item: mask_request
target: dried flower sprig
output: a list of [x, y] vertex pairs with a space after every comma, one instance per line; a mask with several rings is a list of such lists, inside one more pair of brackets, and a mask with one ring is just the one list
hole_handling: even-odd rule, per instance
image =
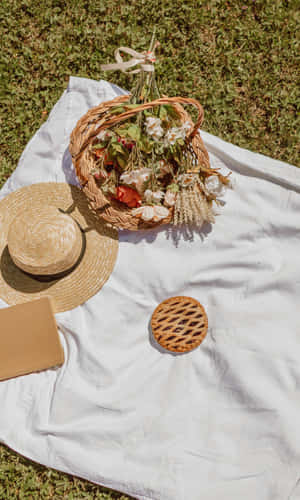
[[[154, 52], [157, 44], [153, 35], [148, 52], [139, 53], [127, 47], [121, 47], [115, 51], [116, 62], [102, 69], [120, 69], [125, 72], [138, 73], [138, 80], [135, 88], [130, 97], [122, 96], [104, 106], [102, 114], [92, 118], [100, 124], [96, 129], [91, 129], [91, 141], [88, 145], [88, 151], [89, 171], [94, 177], [97, 188], [107, 194], [106, 201], [111, 205], [112, 213], [107, 215], [107, 221], [111, 218], [117, 220], [121, 227], [138, 227], [164, 220], [176, 224], [196, 224], [200, 226], [205, 222], [214, 223], [213, 203], [218, 203], [223, 191], [223, 185], [228, 183], [228, 179], [210, 166], [207, 151], [197, 131], [202, 124], [203, 110], [200, 104], [193, 99], [180, 97], [176, 98], [164, 97], [158, 101], [148, 102], [159, 95], [155, 80], [154, 66], [155, 58]], [[194, 123], [181, 104], [192, 104], [198, 109], [198, 118]], [[112, 197], [133, 210], [128, 211], [113, 202]], [[124, 61], [122, 52], [133, 57], [129, 60]], [[141, 221], [133, 220], [140, 217]]]
[[181, 186], [180, 190], [176, 198], [174, 210], [174, 225], [189, 224], [195, 224], [200, 228], [204, 222], [214, 223], [215, 220], [212, 208], [212, 203], [207, 198], [205, 187], [201, 181], [197, 176], [190, 174], [186, 174], [180, 177]]

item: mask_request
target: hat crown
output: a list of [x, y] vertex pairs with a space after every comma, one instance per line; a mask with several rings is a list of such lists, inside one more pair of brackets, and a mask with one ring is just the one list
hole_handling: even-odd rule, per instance
[[52, 275], [66, 271], [74, 266], [78, 260], [82, 251], [82, 235], [78, 225], [71, 216], [60, 212], [56, 207], [48, 206], [43, 206], [38, 210], [31, 208], [18, 214], [12, 222], [9, 229], [7, 241], [10, 255], [15, 264], [23, 271], [38, 275]]
[[[43, 182], [29, 185], [16, 190], [0, 200], [0, 297], [11, 305], [28, 301], [44, 296], [51, 296], [54, 313], [70, 310], [82, 304], [100, 290], [110, 275], [114, 266], [118, 251], [118, 232], [107, 224], [91, 210], [85, 195], [77, 186], [56, 182]], [[64, 220], [74, 220], [80, 232], [81, 242], [78, 240], [81, 247], [81, 254], [73, 267], [60, 275], [50, 276], [49, 279], [24, 272], [16, 266], [9, 253], [8, 240], [10, 240], [11, 252], [13, 248], [12, 236], [13, 232], [11, 225], [15, 217], [21, 218], [22, 214], [30, 208], [34, 215], [38, 214], [42, 216], [42, 211], [45, 204], [55, 208], [55, 217], [64, 215]], [[51, 213], [48, 206], [45, 213]], [[10, 228], [12, 233], [8, 239]], [[59, 270], [54, 269], [54, 273]]]

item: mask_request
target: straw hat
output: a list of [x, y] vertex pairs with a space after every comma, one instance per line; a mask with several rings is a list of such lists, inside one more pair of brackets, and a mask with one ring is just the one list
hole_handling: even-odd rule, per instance
[[91, 211], [85, 196], [77, 187], [62, 183], [41, 183], [25, 187], [14, 192], [0, 201], [0, 297], [10, 305], [24, 302], [46, 295], [51, 297], [55, 312], [62, 312], [78, 306], [99, 291], [112, 272], [118, 252], [118, 232], [108, 226]]

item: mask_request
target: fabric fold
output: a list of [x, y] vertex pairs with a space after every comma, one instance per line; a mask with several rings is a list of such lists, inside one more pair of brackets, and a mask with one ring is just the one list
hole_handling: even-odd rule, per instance
[[[299, 343], [300, 321], [298, 300], [300, 289], [299, 245], [300, 241], [300, 171], [292, 166], [243, 149], [201, 131], [213, 167], [232, 172], [233, 189], [229, 190], [215, 225], [194, 233], [170, 227], [134, 233], [121, 230], [118, 260], [110, 278], [99, 293], [77, 309], [56, 315], [66, 360], [62, 368], [29, 375], [0, 383], [0, 441], [35, 461], [123, 492], [141, 500], [215, 500], [227, 498], [278, 500], [297, 497], [300, 462], [299, 422], [300, 347]], [[0, 198], [24, 185], [51, 181], [77, 183], [68, 148], [70, 134], [78, 119], [91, 107], [126, 92], [111, 83], [71, 77], [67, 88], [45, 122], [26, 147], [14, 172], [0, 192]], [[199, 348], [186, 354], [176, 356], [157, 349], [153, 340], [150, 327], [151, 315], [158, 303], [173, 295], [189, 295], [202, 303], [208, 315], [209, 332]]]

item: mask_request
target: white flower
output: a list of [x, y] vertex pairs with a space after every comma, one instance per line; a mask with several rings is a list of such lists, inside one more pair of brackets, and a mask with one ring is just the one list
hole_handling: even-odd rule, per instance
[[160, 206], [154, 206], [154, 221], [159, 221], [165, 218], [169, 215], [169, 210], [165, 207], [158, 205]]
[[153, 202], [152, 201], [152, 191], [148, 189], [144, 192], [144, 197], [146, 202], [149, 203]]
[[173, 145], [179, 139], [185, 139], [187, 132], [190, 128], [191, 127], [189, 123], [188, 122], [184, 122], [181, 126], [182, 127], [174, 127], [170, 129], [166, 132], [165, 138], [165, 142], [170, 145]]
[[167, 191], [165, 195], [164, 201], [164, 205], [168, 207], [170, 207], [174, 206], [176, 198], [176, 193], [171, 191]]
[[132, 212], [135, 216], [139, 216], [145, 222], [149, 222], [153, 220], [153, 221], [157, 222], [165, 218], [169, 215], [169, 211], [166, 207], [158, 206], [143, 206], [136, 209]]
[[151, 171], [149, 168], [144, 168], [134, 171], [135, 172], [134, 183], [137, 190], [141, 195], [144, 189], [144, 185], [147, 180], [149, 180]]
[[145, 201], [148, 203], [155, 202], [155, 203], [159, 203], [164, 196], [164, 192], [160, 191], [152, 192], [151, 190], [147, 189], [144, 194]]
[[182, 137], [181, 133], [177, 127], [173, 127], [166, 132], [165, 139], [165, 143], [169, 145], [173, 145], [178, 139]]
[[161, 121], [159, 118], [151, 117], [147, 117], [145, 121], [146, 123], [146, 130], [147, 134], [157, 141], [158, 140], [163, 136], [164, 132], [163, 128], [161, 126]]
[[219, 197], [223, 195], [225, 190], [224, 186], [217, 175], [212, 175], [208, 177], [207, 177], [205, 181], [205, 186], [208, 192], [212, 195]]
[[158, 203], [159, 203], [164, 196], [164, 192], [160, 191], [155, 191], [157, 192], [153, 192], [152, 195], [153, 202]]
[[96, 137], [101, 141], [102, 141], [106, 138], [107, 132], [106, 130], [102, 130]]
[[144, 183], [150, 178], [150, 174], [151, 170], [148, 168], [141, 168], [143, 169], [134, 170], [130, 172], [126, 172], [121, 175], [120, 177], [120, 181], [126, 184], [133, 185], [134, 185], [137, 191], [141, 194], [143, 191]]
[[191, 129], [192, 125], [192, 124], [186, 121], [186, 122], [183, 123], [181, 127], [184, 131], [188, 132]]
[[151, 221], [154, 217], [154, 207], [152, 206], [142, 206], [132, 211], [133, 215], [140, 217], [143, 221], [147, 222]]
[[132, 172], [127, 172], [123, 173], [120, 177], [120, 181], [126, 184], [131, 184], [133, 183], [133, 179]]
[[143, 208], [142, 215], [142, 221], [143, 219], [146, 223], [147, 222], [151, 221], [154, 217], [154, 208], [150, 206], [145, 206], [141, 208]]

